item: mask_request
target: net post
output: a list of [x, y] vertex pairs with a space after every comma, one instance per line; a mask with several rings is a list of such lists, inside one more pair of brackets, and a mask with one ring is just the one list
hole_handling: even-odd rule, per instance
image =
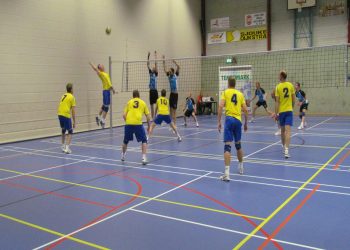
[[346, 44], [345, 63], [345, 77], [344, 86], [347, 87], [348, 87], [348, 83], [349, 71], [348, 66], [349, 50], [349, 44]]
[[[111, 132], [113, 128], [113, 101], [112, 103], [113, 98], [111, 96], [110, 101], [110, 128]], [[111, 83], [112, 81], [112, 58], [113, 57], [109, 56], [109, 72]]]

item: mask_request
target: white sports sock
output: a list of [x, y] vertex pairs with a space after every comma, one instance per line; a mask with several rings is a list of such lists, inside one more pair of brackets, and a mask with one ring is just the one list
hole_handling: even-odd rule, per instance
[[230, 166], [225, 166], [225, 175], [228, 176], [229, 176], [230, 172]]
[[142, 158], [145, 159], [146, 159], [146, 154], [142, 154]]

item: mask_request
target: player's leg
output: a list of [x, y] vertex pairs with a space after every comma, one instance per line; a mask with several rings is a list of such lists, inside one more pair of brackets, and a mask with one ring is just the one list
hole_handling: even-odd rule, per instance
[[155, 105], [154, 104], [150, 104], [151, 112], [151, 116], [152, 120], [154, 120], [155, 112], [155, 106], [154, 108]]
[[151, 137], [154, 129], [156, 127], [156, 123], [154, 122], [153, 121], [150, 127], [149, 134], [148, 132], [148, 137]]
[[231, 117], [226, 117], [225, 121], [224, 132], [224, 165], [225, 163], [224, 174], [219, 178], [223, 181], [230, 181], [230, 172], [231, 152], [231, 146], [233, 139], [233, 118]]
[[252, 113], [252, 117], [250, 121], [251, 122], [253, 122], [255, 118], [255, 114], [257, 109], [258, 109], [259, 105], [258, 106], [259, 101], [253, 108]]
[[[182, 139], [179, 133], [178, 132], [177, 128], [174, 123], [170, 121], [170, 123], [168, 123], [169, 125], [173, 130], [177, 136], [179, 142], [183, 140]], [[170, 120], [170, 117], [169, 118]]]
[[269, 110], [267, 105], [266, 101], [264, 101], [263, 106], [267, 114], [270, 116], [274, 113], [273, 112]]
[[61, 130], [62, 132], [61, 137], [62, 147], [61, 145], [62, 152], [65, 152], [65, 139], [66, 129], [64, 127], [64, 123], [63, 118], [62, 116], [58, 116], [59, 121]]
[[238, 164], [238, 173], [242, 175], [244, 171], [243, 164], [243, 151], [241, 147], [241, 142], [242, 128], [242, 124], [239, 120], [235, 119], [234, 120], [233, 135], [235, 143], [235, 147], [237, 152]]
[[143, 143], [141, 144], [142, 156], [142, 164], [145, 165], [148, 163], [146, 154], [147, 152], [147, 139], [145, 130], [143, 125], [135, 125], [134, 128], [135, 138], [136, 136], [137, 141]]
[[184, 126], [187, 126], [187, 109], [184, 113]]
[[195, 123], [196, 123], [196, 127], [199, 127], [198, 121], [196, 115], [195, 116], [195, 111], [193, 110], [191, 114], [194, 119]]
[[133, 126], [131, 125], [125, 125], [124, 130], [124, 137], [122, 146], [121, 161], [125, 161], [125, 157], [129, 141], [132, 141], [133, 139]]
[[65, 146], [65, 150], [64, 152], [68, 154], [72, 153], [71, 149], [70, 148], [71, 141], [72, 137], [73, 131], [72, 123], [70, 118], [65, 118], [65, 128], [68, 132], [68, 134], [66, 134], [65, 142], [66, 148]]
[[305, 107], [302, 111], [302, 124], [304, 129], [307, 125], [306, 120], [306, 114], [307, 110]]

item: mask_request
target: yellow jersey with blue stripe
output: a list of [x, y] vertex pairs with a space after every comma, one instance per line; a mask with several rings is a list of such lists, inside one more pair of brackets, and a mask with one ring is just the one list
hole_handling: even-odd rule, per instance
[[243, 94], [239, 91], [235, 89], [231, 88], [224, 90], [221, 97], [221, 100], [225, 100], [225, 112], [226, 116], [230, 116], [242, 121], [241, 115], [242, 111], [242, 107], [245, 102], [245, 99]]
[[70, 93], [66, 92], [61, 98], [61, 99], [60, 103], [58, 107], [58, 112], [56, 113], [60, 116], [63, 116], [67, 118], [70, 118], [71, 116], [71, 111], [72, 107], [75, 107], [76, 105], [75, 97]]
[[113, 86], [112, 85], [109, 74], [105, 72], [100, 71], [98, 74], [98, 75], [102, 82], [103, 88], [103, 90], [111, 90], [109, 89]]
[[147, 115], [150, 113], [148, 108], [145, 102], [139, 98], [134, 98], [130, 100], [129, 100], [124, 110], [124, 114], [126, 114], [126, 125], [142, 125], [142, 117], [144, 114]]
[[280, 105], [279, 106], [279, 113], [291, 111], [293, 111], [293, 101], [292, 96], [295, 95], [295, 89], [293, 84], [289, 82], [281, 82], [276, 86], [275, 95], [277, 97], [279, 97], [279, 101]]
[[169, 109], [169, 101], [168, 99], [164, 97], [161, 97], [157, 99], [157, 104], [158, 114], [163, 115], [168, 115], [170, 114]]

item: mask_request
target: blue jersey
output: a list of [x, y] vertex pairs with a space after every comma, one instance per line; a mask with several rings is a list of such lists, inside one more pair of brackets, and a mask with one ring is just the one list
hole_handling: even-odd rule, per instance
[[296, 96], [299, 101], [299, 102], [304, 103], [306, 102], [305, 96], [306, 96], [304, 91], [300, 90], [298, 91], [296, 91]]
[[193, 98], [187, 97], [186, 100], [186, 109], [190, 111], [193, 111], [194, 110], [194, 106], [195, 102]]
[[155, 90], [157, 89], [157, 82], [158, 72], [156, 71], [149, 70], [150, 81], [149, 82], [149, 88]]
[[177, 77], [179, 74], [177, 71], [176, 73], [172, 75], [168, 75], [168, 76], [170, 87], [171, 92], [177, 92], [178, 85], [177, 78]]
[[264, 101], [264, 96], [265, 92], [263, 88], [259, 88], [261, 89], [256, 89], [255, 94], [257, 97], [258, 95], [259, 101], [260, 102]]

